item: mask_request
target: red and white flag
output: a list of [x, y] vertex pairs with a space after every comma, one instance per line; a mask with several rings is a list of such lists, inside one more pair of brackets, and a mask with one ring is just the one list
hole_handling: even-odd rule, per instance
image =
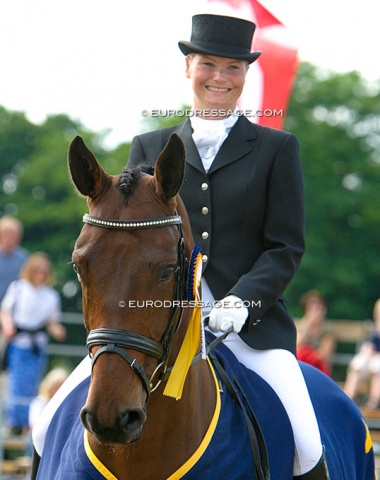
[[283, 24], [256, 0], [208, 0], [210, 13], [233, 16], [252, 21], [256, 24], [252, 48], [253, 50], [262, 52], [261, 56], [251, 65], [247, 75], [243, 94], [239, 102], [239, 108], [244, 111], [253, 122], [282, 130], [286, 111], [296, 75], [298, 64], [297, 48], [292, 40], [291, 36]]

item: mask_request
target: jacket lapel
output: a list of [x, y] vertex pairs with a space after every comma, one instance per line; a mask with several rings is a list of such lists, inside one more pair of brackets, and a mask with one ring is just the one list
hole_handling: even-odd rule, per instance
[[236, 123], [218, 153], [214, 160], [208, 173], [212, 173], [221, 168], [233, 162], [250, 153], [254, 147], [252, 140], [255, 140], [257, 135], [253, 124], [249, 120], [242, 116]]
[[[241, 117], [236, 123], [215, 158], [208, 173], [212, 173], [228, 164], [233, 162], [250, 153], [254, 147], [252, 140], [255, 140], [257, 136], [254, 126], [247, 118]], [[184, 143], [186, 155], [186, 162], [201, 172], [205, 172], [201, 159], [192, 137], [192, 127], [189, 119], [187, 119], [178, 125], [174, 130], [180, 137]]]
[[192, 137], [192, 129], [191, 124], [189, 119], [187, 119], [178, 125], [178, 127], [173, 131], [178, 134], [182, 140], [184, 144], [186, 155], [186, 162], [195, 168], [205, 174], [205, 172], [199, 153], [196, 147]]

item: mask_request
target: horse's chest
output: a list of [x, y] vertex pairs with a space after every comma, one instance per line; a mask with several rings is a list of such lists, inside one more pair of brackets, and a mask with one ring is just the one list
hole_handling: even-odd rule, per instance
[[[220, 409], [216, 410], [213, 418], [214, 422], [210, 427], [199, 447], [192, 453], [182, 467], [168, 477], [168, 480], [213, 480], [217, 478], [226, 478], [230, 480], [244, 480], [254, 478], [252, 457], [248, 433], [243, 414], [225, 390], [220, 395]], [[106, 469], [84, 446], [84, 431], [79, 419], [79, 412], [86, 399], [89, 383], [88, 378], [68, 396], [55, 415], [49, 428], [45, 446], [45, 453], [42, 457], [38, 479], [71, 480], [102, 480], [107, 479], [118, 480], [113, 476], [107, 476]], [[231, 377], [233, 370], [249, 399], [261, 426], [267, 445], [272, 477], [278, 480], [290, 480], [294, 454], [292, 434], [288, 419], [278, 399], [268, 385], [256, 375], [237, 364], [228, 372]]]

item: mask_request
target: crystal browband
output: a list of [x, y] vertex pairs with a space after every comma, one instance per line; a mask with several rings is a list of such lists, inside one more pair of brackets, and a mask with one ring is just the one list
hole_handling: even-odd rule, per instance
[[111, 229], [118, 229], [122, 230], [147, 228], [158, 227], [169, 225], [178, 225], [182, 224], [182, 218], [178, 215], [170, 216], [161, 218], [149, 219], [134, 220], [124, 221], [109, 219], [93, 216], [88, 214], [84, 214], [83, 218], [83, 222], [88, 224]]

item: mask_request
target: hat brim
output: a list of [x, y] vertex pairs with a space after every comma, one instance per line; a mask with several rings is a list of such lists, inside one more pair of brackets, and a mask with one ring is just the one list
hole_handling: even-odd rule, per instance
[[227, 58], [231, 58], [239, 60], [246, 60], [249, 64], [254, 62], [261, 54], [261, 52], [242, 53], [228, 52], [222, 52], [212, 49], [202, 47], [194, 43], [185, 41], [179, 41], [178, 45], [181, 51], [185, 55], [192, 53], [197, 53]]

